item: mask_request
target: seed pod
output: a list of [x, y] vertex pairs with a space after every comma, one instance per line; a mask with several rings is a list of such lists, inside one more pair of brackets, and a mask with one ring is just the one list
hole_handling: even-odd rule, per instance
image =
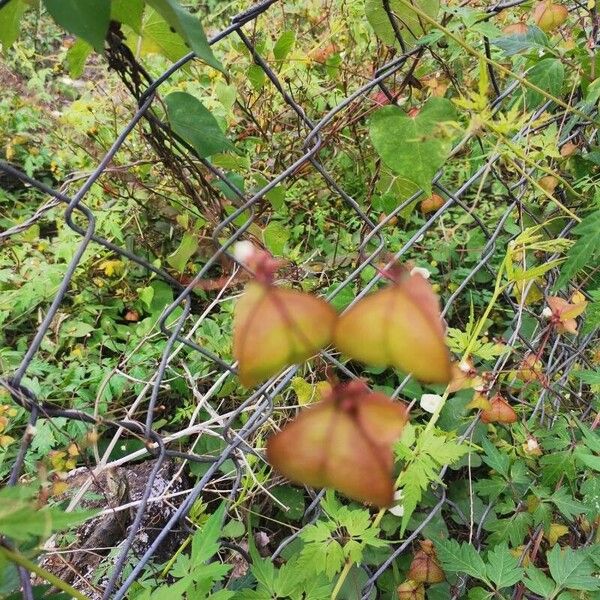
[[429, 197], [424, 199], [420, 204], [420, 209], [423, 214], [427, 214], [436, 211], [443, 206], [444, 202], [443, 198], [437, 194], [433, 194]]
[[502, 32], [508, 35], [526, 35], [528, 32], [528, 28], [526, 24], [521, 22], [517, 23], [513, 23], [503, 28]]
[[560, 151], [560, 155], [565, 158], [569, 157], [575, 153], [578, 148], [577, 144], [576, 144], [572, 142], [567, 142], [561, 147]]
[[546, 175], [539, 180], [539, 184], [547, 193], [552, 194], [558, 185], [559, 181], [555, 176], [550, 175]]
[[490, 408], [482, 411], [481, 416], [481, 421], [485, 423], [497, 423], [508, 424], [516, 422], [518, 418], [517, 415], [513, 409], [500, 394], [498, 394], [490, 400]]
[[437, 560], [433, 543], [429, 540], [424, 540], [420, 542], [421, 549], [416, 552], [411, 563], [408, 575], [409, 579], [416, 582], [427, 583], [439, 583], [445, 580], [445, 576]]
[[551, 31], [556, 29], [565, 22], [568, 17], [568, 11], [566, 7], [552, 2], [551, 0], [544, 0], [536, 5], [534, 9], [533, 16], [535, 22], [538, 27], [544, 31]]
[[403, 583], [397, 587], [397, 594], [398, 600], [425, 600], [425, 589], [423, 584], [421, 583], [410, 580], [408, 580]]

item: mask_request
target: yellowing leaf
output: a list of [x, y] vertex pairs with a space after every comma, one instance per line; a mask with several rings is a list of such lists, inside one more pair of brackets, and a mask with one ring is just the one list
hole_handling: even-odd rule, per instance
[[314, 487], [331, 487], [356, 500], [383, 507], [393, 504], [393, 464], [392, 445], [399, 437], [408, 419], [407, 410], [402, 404], [391, 400], [383, 394], [371, 392], [361, 381], [337, 385], [326, 400], [304, 411], [280, 432], [267, 441], [267, 456], [270, 464], [278, 471], [293, 482]]
[[557, 542], [559, 538], [565, 535], [569, 532], [569, 528], [565, 525], [556, 523], [552, 523], [550, 526], [548, 532], [544, 535], [547, 539], [550, 546], [554, 546]]
[[301, 377], [294, 377], [291, 382], [291, 386], [296, 394], [299, 405], [305, 405], [320, 401], [331, 391], [331, 385], [326, 381], [322, 381], [315, 384], [311, 384]]
[[440, 315], [438, 298], [427, 281], [418, 274], [410, 276], [405, 274], [400, 276], [392, 275], [395, 283], [368, 296], [351, 308], [339, 318], [334, 335], [334, 342], [338, 349], [350, 357], [370, 365], [383, 367], [392, 366], [412, 374], [417, 379], [428, 382], [447, 383], [451, 377], [450, 356], [444, 340], [444, 332]]
[[115, 275], [119, 275], [123, 270], [125, 266], [122, 260], [105, 260], [100, 265], [100, 269], [102, 269], [104, 273], [107, 277], [111, 277]]

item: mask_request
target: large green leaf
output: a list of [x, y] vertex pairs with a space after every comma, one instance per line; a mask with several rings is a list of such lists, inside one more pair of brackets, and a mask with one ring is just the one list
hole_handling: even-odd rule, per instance
[[497, 589], [508, 587], [513, 585], [522, 579], [524, 571], [519, 565], [518, 559], [512, 555], [506, 544], [500, 544], [492, 549], [488, 554], [486, 568], [488, 579], [494, 583]]
[[223, 71], [222, 65], [215, 57], [208, 42], [204, 31], [198, 19], [185, 10], [176, 0], [147, 0], [147, 3], [155, 9], [175, 30], [185, 41], [191, 50], [193, 50], [198, 58], [217, 69]]
[[370, 123], [370, 135], [375, 148], [385, 164], [401, 177], [418, 185], [429, 195], [431, 191], [431, 181], [438, 170], [444, 163], [451, 149], [452, 139], [443, 124], [456, 120], [456, 112], [452, 102], [443, 98], [430, 98], [420, 110], [408, 114], [395, 106], [387, 106], [374, 113]]
[[18, 36], [20, 28], [20, 21], [23, 14], [28, 7], [24, 0], [10, 0], [7, 5], [0, 9], [0, 43], [4, 52], [15, 42]]
[[164, 100], [167, 110], [168, 119], [173, 131], [194, 148], [200, 157], [204, 158], [220, 152], [234, 149], [231, 143], [222, 132], [216, 120], [200, 101], [193, 96], [184, 92], [175, 92], [168, 95]]
[[0, 491], [0, 535], [5, 535], [19, 541], [25, 541], [33, 537], [47, 538], [54, 532], [78, 524], [97, 513], [93, 511], [67, 512], [60, 508], [54, 507], [48, 507], [41, 510], [37, 510], [35, 498], [36, 492], [34, 487], [15, 486], [17, 487], [7, 487]]
[[[396, 22], [404, 42], [409, 46], [429, 28], [429, 24], [423, 21], [410, 7], [405, 5], [401, 0], [390, 0], [390, 8], [396, 18]], [[376, 35], [385, 43], [389, 45], [398, 44], [394, 30], [383, 4], [383, 0], [366, 0], [365, 5], [366, 16]], [[433, 18], [437, 17], [440, 7], [440, 0], [410, 0], [413, 4]]]
[[141, 27], [143, 12], [144, 14], [144, 0], [112, 0], [111, 7], [111, 19], [127, 25], [135, 31], [139, 33]]
[[93, 50], [92, 46], [82, 39], [80, 38], [68, 49], [66, 57], [67, 63], [70, 76], [75, 79], [79, 78], [83, 73], [86, 61]]
[[[528, 81], [550, 94], [554, 96], [559, 96], [562, 90], [565, 77], [565, 70], [563, 64], [559, 59], [551, 58], [547, 58], [542, 60], [532, 67], [527, 74]], [[526, 103], [528, 109], [535, 108], [545, 100], [544, 96], [540, 93], [534, 90], [528, 89], [526, 93]]]
[[198, 247], [198, 237], [188, 232], [185, 232], [178, 248], [172, 254], [167, 257], [168, 264], [180, 273], [184, 272], [187, 263], [196, 251]]
[[533, 592], [545, 598], [549, 598], [555, 589], [555, 583], [549, 578], [539, 569], [531, 565], [526, 568], [527, 577], [523, 580], [526, 587]]
[[143, 56], [149, 54], [160, 54], [165, 57], [174, 62], [187, 54], [189, 50], [181, 36], [171, 30], [171, 26], [152, 8], [148, 8], [144, 13], [140, 27], [136, 30], [131, 30], [128, 34], [126, 40], [127, 44], [133, 52], [141, 54]]
[[586, 590], [596, 590], [600, 589], [600, 579], [592, 575], [594, 568], [589, 556], [589, 552], [584, 549], [575, 551], [568, 547], [562, 549], [556, 544], [547, 555], [547, 560], [549, 569], [552, 576], [561, 589]]
[[109, 26], [111, 9], [110, 0], [43, 0], [47, 10], [57, 23], [71, 33], [82, 38], [94, 47], [98, 52], [102, 52], [107, 31]]
[[487, 575], [486, 566], [478, 551], [471, 544], [465, 543], [460, 544], [453, 538], [448, 540], [436, 540], [435, 543], [438, 559], [445, 571], [469, 575], [474, 578], [488, 582]]

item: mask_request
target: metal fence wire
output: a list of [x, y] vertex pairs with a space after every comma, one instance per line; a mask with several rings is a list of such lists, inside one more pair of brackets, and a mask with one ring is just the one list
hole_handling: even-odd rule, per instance
[[[153, 459], [141, 496], [134, 507], [134, 515], [108, 577], [94, 585], [103, 599], [124, 599], [134, 582], [149, 565], [159, 546], [178, 528], [190, 529], [185, 520], [197, 500], [219, 479], [219, 489], [233, 501], [239, 496], [248, 454], [262, 455], [251, 447], [254, 434], [273, 414], [275, 397], [287, 391], [298, 367], [293, 367], [264, 383], [233, 411], [219, 412], [220, 402], [210, 404], [225, 381], [235, 376], [237, 366], [200, 344], [193, 335], [202, 321], [217, 310], [234, 277], [204, 303], [193, 302], [195, 284], [208, 277], [224, 256], [235, 262], [231, 249], [234, 242], [246, 238], [250, 227], [268, 204], [265, 195], [287, 179], [319, 175], [330, 190], [331, 201], [340, 200], [352, 210], [361, 225], [356, 260], [329, 298], [359, 284], [353, 303], [373, 289], [381, 277], [378, 271], [366, 282], [365, 269], [376, 264], [388, 252], [383, 229], [408, 206], [422, 200], [422, 192], [415, 193], [381, 221], [374, 223], [360, 198], [353, 198], [324, 164], [321, 152], [328, 147], [328, 135], [336, 120], [353, 111], [373, 108], [373, 91], [380, 90], [391, 103], [407, 83], [420, 59], [429, 51], [426, 45], [407, 50], [398, 27], [394, 27], [403, 52], [379, 68], [368, 82], [354, 90], [318, 119], [310, 118], [253, 43], [249, 28], [267, 27], [270, 11], [280, 0], [266, 0], [233, 18], [230, 25], [209, 41], [215, 45], [229, 36], [237, 36], [294, 115], [302, 142], [302, 152], [270, 182], [251, 196], [245, 194], [221, 171], [175, 135], [155, 111], [162, 85], [194, 58], [192, 52], [175, 63], [154, 81], [134, 58], [116, 30], [109, 31], [106, 56], [137, 100], [138, 108], [106, 154], [73, 197], [32, 178], [5, 161], [0, 161], [0, 170], [49, 196], [47, 203], [17, 227], [0, 234], [3, 241], [32, 226], [51, 208], [64, 204], [64, 221], [81, 239], [65, 271], [63, 279], [16, 372], [3, 374], [0, 382], [17, 403], [29, 411], [29, 424], [10, 475], [9, 485], [19, 482], [38, 420], [63, 417], [112, 434], [112, 443], [97, 464], [88, 466], [88, 479], [71, 501], [69, 509], [75, 509], [93, 480], [112, 467], [126, 465], [145, 456]], [[38, 397], [22, 383], [70, 288], [73, 277], [87, 248], [98, 245], [148, 270], [174, 288], [178, 296], [164, 312], [158, 325], [167, 340], [154, 376], [120, 420], [108, 420], [99, 415], [59, 407]], [[95, 214], [86, 204], [86, 194], [99, 181], [135, 128], [143, 128], [159, 159], [164, 160], [183, 181], [195, 180], [202, 185], [185, 188], [190, 196], [201, 189], [218, 198], [214, 183], [220, 180], [237, 199], [235, 213], [221, 216], [212, 233], [215, 251], [187, 286], [148, 260], [97, 235]], [[479, 262], [466, 270], [463, 280], [444, 305], [444, 316], [459, 302], [468, 305], [480, 271], [495, 275], [493, 257], [504, 256], [507, 241], [518, 234], [505, 228], [511, 213], [528, 214], [528, 208], [522, 201], [536, 168], [523, 167], [523, 173], [509, 172], [501, 166], [500, 155], [495, 152], [455, 190], [442, 184], [442, 171], [434, 179], [434, 190], [446, 199], [442, 207], [428, 217], [403, 246], [392, 253], [401, 261], [417, 250], [421, 237], [437, 228], [448, 211], [459, 211], [480, 231], [485, 241]], [[176, 433], [158, 433], [155, 428], [159, 398], [169, 365], [184, 346], [202, 355], [211, 366], [211, 386], [193, 387], [199, 405], [184, 429]], [[543, 357], [547, 382], [532, 413], [550, 428], [554, 422], [543, 413], [547, 401], [558, 407], [566, 394], [578, 400], [583, 416], [592, 409], [568, 376], [570, 365], [586, 360], [585, 353], [597, 340], [592, 333], [571, 339], [554, 337]], [[134, 547], [136, 536], [154, 500], [152, 488], [164, 463], [175, 458], [183, 468], [190, 462], [209, 462], [208, 468], [197, 482], [179, 493], [169, 517], [148, 546], [140, 554]], [[500, 300], [502, 310], [512, 315], [512, 337], [504, 342], [513, 350], [497, 358], [490, 385], [508, 368], [533, 350], [546, 329], [542, 318], [507, 291]], [[573, 140], [591, 140], [597, 133], [592, 123], [549, 102], [539, 108], [514, 139], [531, 135], [542, 112], [555, 115], [544, 124], [562, 123], [561, 145]], [[392, 545], [386, 561], [368, 571], [361, 598], [375, 598], [377, 578], [413, 543], [427, 523], [440, 511], [451, 509], [442, 485], [435, 490], [439, 501], [404, 541]], [[505, 210], [493, 229], [488, 227], [470, 207], [469, 199], [485, 177], [494, 184], [495, 202]], [[522, 87], [516, 80], [500, 91], [494, 69], [489, 67], [490, 80], [496, 92], [490, 106], [492, 112], [500, 110]], [[115, 461], [107, 458], [119, 439], [129, 435], [145, 440], [145, 447]], [[213, 457], [197, 454], [194, 449], [201, 436], [218, 434], [224, 443], [221, 453]], [[348, 377], [357, 377], [329, 351], [322, 351], [320, 359]], [[318, 517], [321, 493], [308, 491], [312, 499], [302, 522], [311, 523]], [[23, 598], [33, 598], [29, 572], [20, 571]], [[523, 316], [539, 319], [535, 334], [522, 333]], [[218, 469], [227, 461], [232, 461], [236, 476], [223, 479]], [[300, 533], [301, 529], [282, 541], [272, 555], [274, 559]], [[487, 7], [490, 17], [522, 0]], [[184, 436], [190, 445], [187, 451], [173, 449]], [[210, 408], [211, 420], [202, 421], [200, 407]], [[394, 397], [401, 396], [409, 378], [396, 388]], [[144, 409], [146, 421], [135, 420], [133, 414]], [[574, 223], [569, 221], [560, 235], [567, 237]], [[232, 428], [242, 413], [246, 416], [242, 427]], [[553, 270], [548, 277], [548, 289], [557, 275]], [[477, 416], [463, 435], [468, 436], [476, 422]], [[396, 23], [384, 0], [391, 23]], [[575, 2], [573, 10], [586, 11]]]

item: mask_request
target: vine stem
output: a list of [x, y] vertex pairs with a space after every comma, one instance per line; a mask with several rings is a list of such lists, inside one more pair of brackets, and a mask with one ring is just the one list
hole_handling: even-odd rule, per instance
[[0, 555], [12, 562], [22, 567], [28, 571], [34, 573], [65, 593], [78, 600], [90, 600], [85, 596], [77, 590], [50, 572], [44, 569], [30, 560], [20, 553], [9, 549], [0, 545]]
[[354, 563], [354, 561], [349, 558], [346, 562], [333, 590], [331, 596], [331, 600], [336, 600], [337, 597]]

